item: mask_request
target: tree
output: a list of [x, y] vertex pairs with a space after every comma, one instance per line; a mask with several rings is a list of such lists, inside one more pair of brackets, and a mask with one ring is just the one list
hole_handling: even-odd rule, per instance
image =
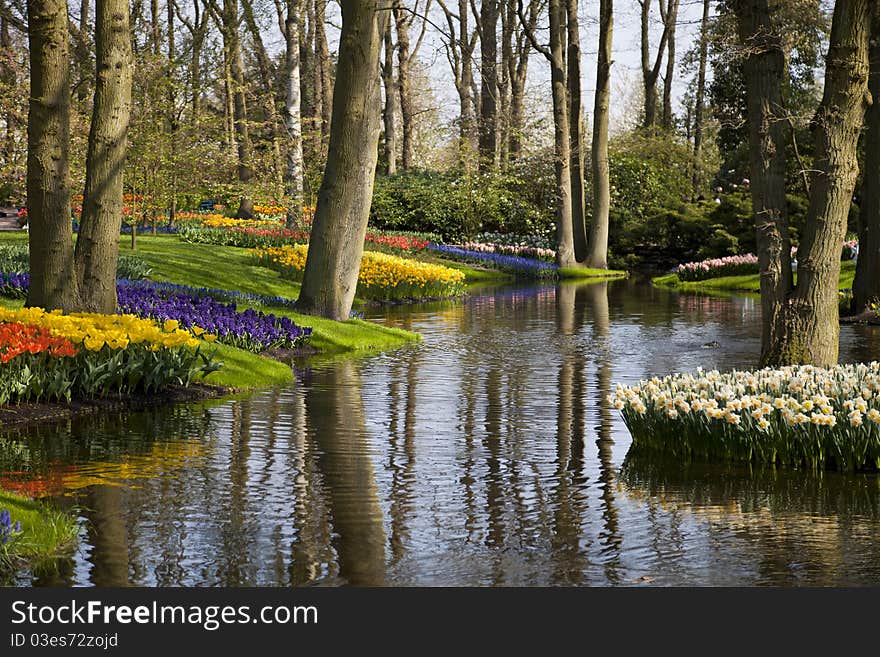
[[[763, 206], [755, 203], [762, 290], [762, 319], [766, 343], [761, 344], [763, 364], [802, 363], [830, 366], [837, 363], [839, 336], [837, 289], [840, 266], [840, 250], [858, 170], [857, 145], [868, 98], [870, 15], [869, 0], [839, 0], [835, 4], [826, 62], [824, 95], [813, 119], [815, 147], [809, 207], [798, 254], [798, 282], [791, 287], [787, 230], [778, 203], [785, 186], [778, 171], [781, 157], [773, 152], [782, 136], [772, 112], [772, 96], [778, 95], [784, 56], [777, 29], [773, 26], [767, 0], [740, 0], [734, 4], [748, 56], [746, 76], [748, 86], [753, 188], [757, 185], [771, 200]], [[765, 200], [753, 190], [753, 202]]]
[[498, 146], [497, 141], [497, 111], [498, 89], [497, 50], [497, 30], [499, 15], [499, 0], [481, 0], [479, 20], [479, 27], [481, 54], [480, 76], [481, 80], [480, 93], [480, 109], [479, 140], [480, 170], [493, 170], [497, 165]]
[[702, 187], [702, 181], [700, 176], [702, 157], [702, 147], [705, 107], [706, 71], [708, 52], [710, 0], [703, 0], [703, 9], [700, 32], [697, 86], [693, 114], [693, 172], [692, 176], [693, 186], [693, 199], [698, 198]]
[[[426, 32], [427, 20], [423, 20], [421, 32], [414, 46], [411, 47], [409, 33], [414, 17], [419, 10], [418, 1], [416, 1], [414, 11], [404, 7], [402, 0], [393, 0], [393, 11], [397, 32], [398, 74], [395, 86], [399, 94], [400, 100], [402, 135], [402, 149], [401, 166], [404, 171], [413, 168], [414, 128], [414, 118], [415, 114], [411, 81], [411, 68], [413, 61], [416, 57]], [[430, 0], [426, 0], [424, 10], [425, 18], [430, 8]]]
[[123, 178], [131, 104], [132, 66], [128, 0], [96, 0], [96, 68], [95, 95], [89, 140], [83, 208], [79, 234], [75, 250], [75, 261], [82, 308], [90, 312], [113, 313], [116, 309], [116, 270], [123, 205]]
[[299, 36], [300, 0], [286, 0], [286, 15], [283, 32], [285, 36], [286, 50], [285, 60], [286, 66], [285, 114], [287, 133], [287, 168], [285, 180], [288, 200], [287, 221], [289, 226], [296, 224], [301, 218], [303, 202], [303, 148], [301, 114], [301, 94]]
[[859, 251], [853, 288], [853, 299], [852, 310], [857, 313], [864, 311], [869, 304], [880, 300], [880, 4], [875, 4], [872, 16], [870, 58], [870, 73], [869, 88], [873, 101], [866, 114], [866, 128], [864, 148], [865, 157], [859, 220]]
[[74, 267], [72, 227], [70, 216], [69, 169], [68, 164], [69, 150], [70, 98], [67, 4], [61, 0], [32, 0], [27, 3], [30, 73], [30, 96], [28, 118], [27, 198], [30, 259], [30, 284], [26, 305], [53, 309], [76, 310], [80, 304]]
[[572, 225], [574, 258], [579, 263], [585, 260], [587, 253], [587, 244], [585, 214], [584, 146], [581, 83], [581, 55], [578, 16], [578, 0], [566, 0], [567, 46], [566, 56], [567, 78], [566, 84], [568, 97], [570, 140], [570, 168], [572, 199]]
[[739, 0], [731, 4], [737, 18], [740, 37], [745, 58], [744, 69], [747, 91], [750, 161], [750, 186], [753, 210], [755, 217], [762, 311], [762, 361], [766, 360], [780, 339], [777, 333], [781, 324], [779, 317], [792, 285], [790, 242], [785, 194], [785, 124], [781, 114], [782, 102], [782, 81], [785, 59], [777, 25], [772, 23], [768, 0]]
[[[650, 26], [651, 0], [639, 0], [641, 8], [641, 60], [644, 95], [644, 114], [643, 123], [644, 127], [653, 129], [657, 121], [657, 91], [656, 86], [662, 64], [671, 25], [669, 18], [672, 13], [672, 5], [678, 0], [658, 0], [663, 20], [663, 29], [654, 62], [651, 64], [650, 47]], [[663, 2], [667, 3], [665, 8]]]
[[[668, 6], [664, 18], [664, 24], [668, 25], [666, 72], [664, 79], [663, 104], [663, 110], [661, 124], [664, 130], [669, 131], [673, 130], [672, 95], [672, 83], [675, 76], [675, 66], [676, 58], [675, 47], [676, 25], [680, 0], [672, 0]], [[662, 11], [663, 7], [662, 2], [660, 6]]]
[[452, 70], [455, 85], [459, 98], [459, 164], [465, 171], [470, 170], [473, 161], [475, 116], [477, 111], [472, 90], [474, 84], [473, 71], [473, 54], [476, 46], [477, 32], [469, 27], [469, 7], [468, 0], [459, 0], [457, 14], [447, 7], [443, 0], [437, 0], [446, 19], [449, 31], [444, 37], [445, 51]]
[[319, 193], [302, 285], [297, 307], [300, 311], [342, 321], [348, 318], [355, 293], [371, 201], [378, 153], [380, 93], [379, 53], [388, 12], [379, 8], [378, 0], [342, 0], [342, 29], [340, 40], [336, 90], [333, 97], [333, 114], [327, 164]]
[[383, 113], [384, 131], [384, 152], [386, 163], [386, 172], [389, 176], [397, 173], [397, 110], [400, 98], [397, 89], [397, 79], [394, 73], [394, 56], [395, 48], [393, 36], [393, 26], [390, 20], [383, 34], [383, 46], [384, 60], [382, 66], [382, 77], [385, 97]]
[[593, 123], [593, 134], [591, 160], [592, 172], [592, 220], [589, 237], [589, 251], [585, 263], [588, 267], [599, 268], [607, 268], [607, 260], [610, 204], [610, 174], [608, 150], [608, 142], [610, 98], [610, 74], [613, 26], [613, 0], [600, 0], [598, 61]]

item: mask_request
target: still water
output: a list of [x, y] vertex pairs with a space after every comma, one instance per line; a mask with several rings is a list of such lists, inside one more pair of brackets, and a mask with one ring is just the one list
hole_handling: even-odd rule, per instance
[[[672, 463], [626, 457], [631, 439], [618, 414], [604, 400], [614, 384], [698, 367], [726, 369], [753, 365], [759, 346], [759, 306], [753, 298], [680, 295], [631, 280], [607, 283], [486, 289], [462, 301], [374, 310], [368, 318], [422, 333], [422, 343], [388, 353], [324, 363], [299, 363], [297, 385], [240, 398], [80, 419], [0, 434], [0, 487], [45, 497], [79, 514], [81, 527], [79, 550], [52, 574], [19, 573], [19, 585], [179, 586], [404, 585], [880, 585], [880, 479], [876, 476]], [[880, 332], [870, 327], [843, 327], [841, 361], [880, 358]]]

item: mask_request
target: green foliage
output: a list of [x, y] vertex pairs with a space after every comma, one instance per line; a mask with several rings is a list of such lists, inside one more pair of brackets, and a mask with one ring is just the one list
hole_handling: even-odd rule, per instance
[[526, 160], [505, 173], [465, 173], [458, 171], [447, 173], [420, 171], [403, 172], [394, 176], [377, 178], [372, 203], [370, 225], [378, 228], [438, 233], [447, 241], [467, 239], [483, 231], [513, 232], [529, 234], [545, 231], [553, 225], [552, 188], [552, 165], [549, 169], [551, 176], [548, 181], [547, 170], [533, 160]]
[[72, 550], [77, 540], [78, 525], [74, 516], [51, 508], [45, 505], [6, 491], [0, 490], [0, 509], [5, 509], [9, 511], [14, 521], [21, 522], [21, 532], [12, 541], [0, 546], [0, 574], [11, 573], [15, 568], [26, 565], [36, 572], [40, 572], [45, 568], [49, 571], [55, 557]]

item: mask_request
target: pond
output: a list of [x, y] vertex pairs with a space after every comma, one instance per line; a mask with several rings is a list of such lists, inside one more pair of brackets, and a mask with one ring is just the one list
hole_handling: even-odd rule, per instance
[[[59, 425], [37, 426], [0, 435], [0, 487], [49, 498], [80, 515], [80, 549], [52, 573], [18, 573], [13, 583], [20, 585], [176, 586], [413, 585], [880, 585], [880, 479], [876, 476], [677, 463], [627, 458], [631, 436], [605, 398], [615, 384], [697, 367], [730, 369], [754, 364], [759, 346], [759, 305], [754, 298], [681, 295], [633, 279], [603, 283], [486, 288], [461, 301], [371, 310], [367, 318], [422, 333], [423, 342], [394, 352], [353, 359], [298, 364], [298, 385], [233, 399], [82, 418]], [[880, 356], [880, 330], [846, 325], [842, 330], [841, 361], [868, 360]]]

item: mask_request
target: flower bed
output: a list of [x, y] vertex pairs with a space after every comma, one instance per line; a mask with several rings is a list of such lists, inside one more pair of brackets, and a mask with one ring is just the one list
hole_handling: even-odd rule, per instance
[[3, 364], [0, 368], [0, 404], [25, 401], [49, 401], [84, 397], [89, 398], [110, 393], [153, 392], [170, 384], [188, 385], [196, 374], [213, 372], [218, 366], [211, 357], [200, 352], [203, 341], [212, 342], [215, 337], [194, 325], [190, 331], [181, 329], [178, 321], [168, 320], [162, 323], [129, 315], [105, 315], [89, 313], [64, 314], [59, 311], [47, 312], [39, 308], [8, 310], [0, 308], [0, 353]]
[[189, 290], [181, 286], [172, 286], [146, 282], [123, 281], [117, 286], [119, 312], [152, 318], [160, 321], [177, 320], [183, 328], [199, 327], [217, 336], [218, 341], [239, 348], [254, 352], [275, 348], [297, 348], [306, 343], [311, 335], [312, 328], [297, 326], [291, 319], [249, 309], [238, 312], [235, 303], [221, 303], [207, 294], [201, 294], [196, 290]]
[[[455, 296], [463, 292], [464, 274], [456, 270], [441, 266], [399, 257], [381, 252], [365, 251], [362, 258], [358, 280], [357, 295], [363, 298], [374, 300], [419, 299]], [[308, 249], [307, 245], [287, 246], [256, 249], [251, 251], [258, 263], [278, 271], [285, 277], [295, 280], [301, 280]]]
[[462, 249], [486, 253], [494, 253], [532, 258], [536, 258], [550, 262], [554, 262], [556, 255], [555, 250], [546, 248], [524, 245], [514, 245], [480, 242], [468, 242], [461, 245]]
[[621, 412], [633, 438], [633, 446], [671, 453], [677, 457], [766, 462], [795, 466], [829, 467], [841, 470], [880, 469], [880, 362], [842, 366], [827, 369], [805, 365], [755, 371], [735, 371], [724, 374], [714, 371], [672, 375], [641, 382], [634, 386], [619, 385], [608, 400]]
[[464, 248], [446, 245], [431, 244], [428, 248], [446, 258], [458, 261], [474, 263], [502, 270], [519, 276], [539, 278], [556, 276], [558, 272], [558, 267], [555, 263], [551, 263], [538, 259], [469, 250]]
[[675, 271], [681, 281], [698, 281], [713, 278], [728, 276], [747, 275], [758, 273], [758, 260], [756, 255], [750, 254], [738, 255], [709, 259], [703, 261], [680, 264]]

